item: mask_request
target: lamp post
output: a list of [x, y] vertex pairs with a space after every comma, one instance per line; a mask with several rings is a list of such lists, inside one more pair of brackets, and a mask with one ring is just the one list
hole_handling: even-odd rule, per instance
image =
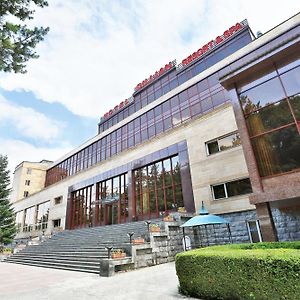
[[113, 248], [112, 246], [106, 246], [105, 248], [108, 252], [108, 260], [111, 256], [111, 252]]
[[132, 238], [134, 234], [134, 232], [128, 232], [127, 235], [129, 238], [130, 245], [132, 242]]
[[150, 227], [151, 221], [149, 220], [147, 221], [145, 221], [145, 223], [147, 226], [148, 233], [150, 231]]

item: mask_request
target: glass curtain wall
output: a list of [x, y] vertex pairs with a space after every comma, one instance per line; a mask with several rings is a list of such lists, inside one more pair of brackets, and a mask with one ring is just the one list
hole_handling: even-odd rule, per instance
[[253, 149], [257, 162], [259, 172], [262, 177], [275, 175], [295, 170], [300, 168], [300, 68], [299, 53], [298, 58], [288, 64], [279, 63], [273, 66], [272, 70], [253, 81], [239, 88], [239, 95], [240, 101], [245, 117]]
[[158, 217], [163, 213], [174, 210], [178, 207], [184, 207], [181, 185], [180, 167], [179, 163], [178, 156], [174, 156], [136, 170], [135, 169], [133, 178], [134, 186], [134, 203], [133, 207], [134, 213], [134, 217], [138, 220], [149, 219], [154, 217]]
[[87, 186], [87, 187], [80, 189], [71, 193], [71, 201], [72, 205], [71, 212], [72, 217], [71, 222], [71, 228], [90, 227], [93, 225], [93, 220], [92, 199], [92, 186]]
[[166, 131], [181, 125], [181, 124], [206, 113], [227, 102], [230, 102], [228, 93], [219, 83], [220, 72], [217, 72], [164, 102], [116, 130], [85, 148], [51, 169], [47, 171], [46, 180], [46, 186], [50, 185], [67, 177], [75, 174], [82, 170], [86, 169], [90, 166], [107, 159], [116, 154], [126, 150], [154, 137]]

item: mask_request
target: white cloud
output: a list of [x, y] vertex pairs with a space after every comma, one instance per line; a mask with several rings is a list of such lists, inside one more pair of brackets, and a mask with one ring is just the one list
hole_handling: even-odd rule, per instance
[[73, 148], [69, 145], [63, 145], [60, 147], [53, 148], [41, 147], [36, 147], [33, 145], [23, 141], [13, 139], [3, 140], [0, 139], [1, 151], [1, 155], [8, 155], [8, 163], [9, 161], [8, 167], [11, 172], [11, 177], [12, 177], [14, 170], [17, 165], [23, 161], [29, 161], [36, 162], [40, 161], [44, 159], [54, 161], [59, 157], [70, 151]]
[[16, 129], [22, 136], [31, 138], [37, 140], [41, 140], [49, 142], [57, 138], [60, 134], [60, 132], [63, 128], [63, 123], [53, 120], [41, 113], [34, 110], [34, 109], [13, 104], [8, 101], [2, 96], [0, 94], [0, 124], [8, 124]]
[[[237, 22], [247, 17], [255, 33], [257, 30], [266, 31], [296, 13], [298, 9], [298, 1], [287, 0], [283, 6], [270, 1], [243, 1], [229, 0], [225, 2], [214, 0], [189, 0], [185, 1], [173, 0], [134, 1], [64, 0], [49, 1], [50, 7], [37, 11], [35, 23], [51, 26], [51, 30], [46, 40], [38, 46], [39, 59], [30, 61], [28, 65], [28, 73], [24, 75], [6, 74], [0, 77], [0, 86], [8, 90], [21, 90], [32, 91], [36, 96], [44, 101], [61, 103], [74, 113], [83, 116], [101, 116], [104, 112], [130, 95], [133, 91], [134, 86], [167, 62], [175, 58], [179, 61], [203, 44]], [[190, 35], [190, 39], [182, 38]]]

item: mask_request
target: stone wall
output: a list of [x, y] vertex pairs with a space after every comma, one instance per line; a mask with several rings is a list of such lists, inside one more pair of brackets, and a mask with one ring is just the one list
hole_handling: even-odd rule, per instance
[[233, 243], [241, 243], [250, 242], [249, 234], [248, 233], [247, 228], [246, 221], [257, 220], [258, 218], [255, 210], [248, 210], [250, 211], [246, 211], [231, 213], [219, 215], [230, 222], [230, 226], [232, 237]]
[[272, 207], [271, 210], [272, 214], [275, 225], [277, 232], [278, 240], [281, 241], [287, 241], [300, 240], [300, 208], [299, 206], [297, 207], [293, 207], [278, 209], [280, 208]]

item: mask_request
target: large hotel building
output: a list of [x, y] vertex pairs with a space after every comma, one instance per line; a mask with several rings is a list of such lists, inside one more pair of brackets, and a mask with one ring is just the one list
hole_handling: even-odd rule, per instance
[[18, 229], [17, 238], [26, 238], [40, 235], [42, 231], [51, 232], [56, 228], [69, 229], [106, 225], [158, 218], [162, 215], [180, 210], [192, 214], [198, 211], [203, 201], [208, 211], [230, 220], [233, 238], [237, 241], [267, 241], [300, 239], [300, 53], [300, 13], [263, 34], [253, 35], [246, 20], [235, 24], [220, 35], [201, 47], [178, 64], [174, 61], [168, 63], [136, 86], [132, 96], [113, 108], [100, 119], [97, 135], [55, 162], [41, 162], [42, 169], [36, 164], [35, 171], [25, 163], [17, 166], [23, 177], [15, 176], [14, 190], [19, 188], [20, 181], [26, 181], [25, 185], [30, 186], [35, 178], [41, 183], [34, 190], [15, 193], [13, 199]]

